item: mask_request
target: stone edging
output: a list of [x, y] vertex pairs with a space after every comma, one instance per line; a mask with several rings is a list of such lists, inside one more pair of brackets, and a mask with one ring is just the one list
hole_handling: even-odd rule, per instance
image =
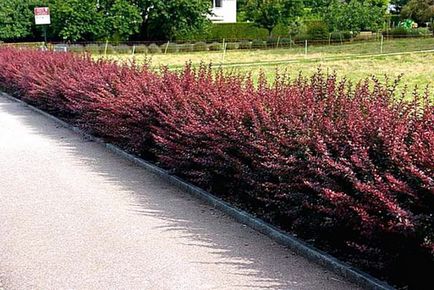
[[15, 102], [20, 103], [34, 111], [77, 133], [85, 138], [100, 144], [104, 146], [113, 153], [130, 161], [156, 175], [180, 189], [184, 190], [233, 218], [237, 221], [246, 225], [256, 230], [311, 261], [324, 267], [329, 270], [366, 289], [385, 290], [394, 290], [395, 288], [376, 278], [343, 262], [328, 254], [319, 250], [303, 241], [265, 222], [242, 210], [238, 209], [217, 197], [171, 174], [165, 170], [140, 158], [134, 156], [128, 153], [116, 146], [106, 142], [101, 139], [88, 134], [82, 130], [55, 117], [39, 109], [5, 93], [0, 92], [1, 95]]

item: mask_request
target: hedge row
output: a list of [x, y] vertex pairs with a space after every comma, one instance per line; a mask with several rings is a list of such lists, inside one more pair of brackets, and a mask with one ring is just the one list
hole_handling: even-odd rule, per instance
[[0, 49], [0, 86], [26, 101], [144, 158], [151, 160], [213, 193], [235, 203], [290, 232], [382, 278], [387, 278], [399, 285], [409, 285], [410, 289], [422, 289], [431, 282], [434, 265], [434, 107], [428, 96], [416, 96], [408, 103], [394, 92], [395, 84], [382, 84], [377, 81], [362, 81], [354, 87], [332, 75], [324, 76], [320, 71], [310, 78], [299, 77], [291, 80], [280, 74], [273, 85], [267, 83], [264, 75], [256, 86], [248, 77], [215, 72], [206, 66], [196, 69], [187, 66], [182, 72], [171, 72], [165, 69], [158, 74], [145, 67], [121, 65], [104, 60], [94, 61], [88, 56], [27, 50]]
[[[224, 39], [231, 41], [246, 40], [252, 40], [256, 39], [265, 40], [269, 37], [268, 31], [266, 29], [257, 27], [252, 23], [217, 23], [211, 25], [206, 31], [198, 33], [185, 34], [176, 36], [177, 41], [218, 41], [220, 42]], [[289, 35], [289, 28], [283, 25], [279, 25], [275, 27], [272, 33], [275, 37], [281, 36], [286, 37]]]
[[[177, 41], [201, 41], [210, 42], [215, 41], [222, 42], [224, 38], [228, 42], [238, 42], [241, 40], [260, 40], [265, 41], [269, 39], [270, 37], [267, 30], [263, 28], [259, 28], [252, 23], [222, 23], [218, 24], [212, 24], [209, 29], [203, 32], [184, 35], [178, 35], [176, 38]], [[327, 24], [321, 21], [308, 21], [303, 25], [304, 29], [291, 38], [298, 40], [347, 40], [354, 36], [348, 31], [330, 33]], [[278, 37], [283, 38], [289, 38], [290, 34], [289, 27], [282, 25], [277, 25], [272, 33], [272, 38], [277, 39]]]
[[432, 32], [427, 29], [407, 29], [404, 27], [397, 27], [383, 32], [383, 35], [390, 37], [396, 38], [415, 37], [429, 37], [433, 35]]

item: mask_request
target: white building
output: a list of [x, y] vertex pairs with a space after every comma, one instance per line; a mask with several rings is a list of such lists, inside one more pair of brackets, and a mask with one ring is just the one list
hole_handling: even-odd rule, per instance
[[211, 0], [212, 2], [212, 13], [210, 17], [211, 21], [221, 23], [234, 23], [236, 22], [237, 14], [237, 1], [235, 0]]

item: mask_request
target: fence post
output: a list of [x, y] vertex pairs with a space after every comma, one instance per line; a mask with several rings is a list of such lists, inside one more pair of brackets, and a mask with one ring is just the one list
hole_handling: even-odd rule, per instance
[[168, 47], [170, 43], [170, 41], [168, 41], [165, 48], [164, 54], [167, 54]]
[[133, 57], [135, 55], [135, 51], [136, 47], [137, 46], [133, 45], [132, 53]]
[[383, 47], [384, 41], [384, 37], [385, 36], [381, 35], [380, 46], [380, 53], [383, 54]]
[[225, 59], [225, 57], [227, 49], [227, 43], [223, 42], [223, 52], [222, 61], [226, 60]]
[[328, 43], [329, 41], [329, 47], [331, 44], [331, 39], [332, 33], [329, 33], [329, 39]]
[[108, 44], [108, 40], [106, 40], [106, 42], [104, 52], [104, 56], [105, 58], [107, 54]]
[[308, 52], [308, 42], [309, 41], [305, 40], [305, 56], [307, 56]]
[[280, 38], [282, 37], [278, 36], [276, 47], [277, 48], [278, 48], [280, 43]]
[[292, 37], [290, 33], [289, 38], [290, 42], [289, 40], [290, 44], [289, 43], [290, 46], [290, 50], [292, 47]]

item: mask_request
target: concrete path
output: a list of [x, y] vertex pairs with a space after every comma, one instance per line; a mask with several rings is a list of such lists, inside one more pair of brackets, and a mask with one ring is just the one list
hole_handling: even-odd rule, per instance
[[100, 145], [84, 140], [79, 136], [21, 105], [0, 96], [0, 289], [220, 289], [358, 289], [339, 277], [293, 253], [264, 236], [236, 222], [219, 212], [164, 182], [157, 177], [112, 154]]

